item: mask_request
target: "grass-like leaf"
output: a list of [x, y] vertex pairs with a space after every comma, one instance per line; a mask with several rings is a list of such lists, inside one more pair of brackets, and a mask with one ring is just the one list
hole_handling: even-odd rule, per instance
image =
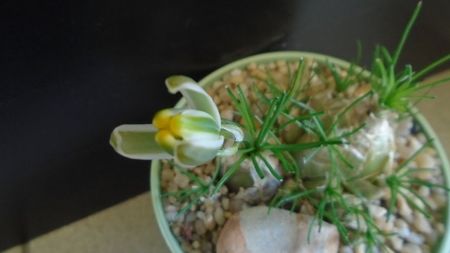
[[256, 156], [263, 161], [263, 162], [273, 176], [280, 181], [284, 180], [283, 179], [281, 175], [277, 172], [266, 158], [262, 155], [258, 153], [257, 152]]
[[417, 94], [423, 90], [431, 88], [449, 81], [450, 77], [447, 77], [432, 83], [426, 84], [418, 82], [422, 77], [440, 66], [450, 61], [450, 54], [447, 55], [435, 61], [416, 74], [410, 65], [406, 65], [403, 70], [397, 73], [397, 65], [399, 57], [403, 49], [406, 40], [421, 9], [422, 3], [419, 2], [403, 33], [399, 43], [392, 56], [385, 47], [378, 46], [375, 51], [375, 55], [372, 67], [372, 73], [374, 74], [371, 79], [372, 86], [379, 95], [379, 101], [381, 105], [402, 112], [407, 112], [412, 104], [411, 98], [417, 98], [416, 103], [422, 99], [428, 97], [426, 94]]
[[212, 193], [212, 195], [216, 194], [225, 184], [237, 171], [240, 167], [241, 164], [245, 158], [245, 156], [243, 155], [229, 167], [220, 179], [218, 183], [216, 185]]
[[291, 144], [268, 144], [261, 146], [261, 149], [265, 150], [280, 151], [296, 151], [296, 152], [319, 147], [326, 145], [334, 145], [341, 144], [344, 142], [340, 139], [333, 139], [331, 140], [321, 141], [305, 143]]
[[251, 160], [256, 172], [261, 179], [262, 179], [266, 176], [265, 175], [262, 170], [261, 167], [260, 167], [255, 155], [251, 155]]

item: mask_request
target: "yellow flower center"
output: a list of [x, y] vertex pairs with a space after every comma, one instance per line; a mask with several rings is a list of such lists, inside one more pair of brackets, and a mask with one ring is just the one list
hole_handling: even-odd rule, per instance
[[169, 126], [170, 120], [174, 114], [173, 113], [172, 111], [168, 109], [165, 109], [158, 112], [153, 119], [153, 125], [158, 129], [163, 129]]
[[155, 116], [152, 123], [158, 130], [158, 131], [155, 137], [156, 142], [168, 152], [173, 155], [173, 148], [175, 144], [181, 137], [179, 128], [181, 127], [178, 119], [181, 115], [175, 115], [170, 109], [166, 109], [158, 112]]
[[157, 130], [155, 141], [169, 153], [174, 155], [174, 149], [180, 141], [181, 142], [196, 140], [203, 140], [207, 141], [220, 139], [220, 130], [213, 118], [207, 113], [200, 111], [185, 109], [187, 110], [166, 109], [158, 112], [155, 116], [152, 123]]

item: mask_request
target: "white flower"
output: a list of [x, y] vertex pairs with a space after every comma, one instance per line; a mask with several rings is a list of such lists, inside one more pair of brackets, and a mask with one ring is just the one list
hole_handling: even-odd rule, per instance
[[[158, 159], [169, 159], [173, 158], [178, 165], [188, 168], [203, 164], [211, 160], [218, 155], [230, 155], [236, 153], [238, 144], [243, 138], [243, 134], [241, 129], [235, 125], [227, 124], [222, 124], [217, 107], [212, 99], [195, 81], [188, 77], [182, 76], [172, 76], [165, 81], [170, 93], [181, 92], [187, 103], [188, 108], [172, 108], [159, 111], [154, 118], [152, 124], [140, 125], [122, 125], [114, 129], [111, 137], [110, 142], [114, 149], [120, 154], [128, 158], [149, 160]], [[223, 148], [225, 137], [231, 136], [235, 140], [235, 145], [229, 148]]]

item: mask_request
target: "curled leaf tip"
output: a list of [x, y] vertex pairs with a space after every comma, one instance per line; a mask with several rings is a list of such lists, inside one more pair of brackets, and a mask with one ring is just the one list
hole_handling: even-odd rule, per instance
[[168, 77], [166, 80], [166, 85], [170, 93], [180, 92], [183, 96], [186, 101], [189, 108], [205, 112], [212, 116], [216, 123], [219, 128], [221, 125], [221, 120], [219, 112], [217, 106], [209, 94], [191, 78], [186, 76], [178, 75]]
[[191, 78], [186, 76], [180, 75], [174, 75], [167, 78], [166, 78], [165, 82], [168, 89], [170, 93], [174, 94], [181, 90], [183, 86], [187, 84], [192, 84], [196, 85], [197, 83]]

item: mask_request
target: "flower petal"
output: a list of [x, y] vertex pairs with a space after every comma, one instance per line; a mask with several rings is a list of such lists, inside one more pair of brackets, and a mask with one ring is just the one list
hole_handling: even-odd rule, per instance
[[115, 128], [112, 133], [110, 139], [110, 143], [114, 150], [123, 156], [134, 159], [148, 160], [155, 159], [169, 159], [173, 157], [163, 150], [163, 148], [155, 141], [156, 129], [150, 124], [143, 124], [139, 125], [121, 125]]
[[200, 86], [192, 79], [188, 77], [180, 75], [172, 76], [166, 79], [166, 85], [168, 89], [171, 93], [181, 92], [183, 96], [186, 100], [189, 107], [193, 109], [203, 111], [207, 113], [212, 116], [216, 123], [219, 128], [221, 124], [221, 120], [219, 112], [216, 105], [211, 97], [207, 94], [205, 90]]
[[213, 118], [208, 114], [202, 111], [195, 110], [189, 109], [184, 109], [170, 120], [170, 129], [173, 134], [185, 140], [194, 139], [199, 139], [203, 138], [208, 139], [216, 139], [220, 132], [220, 130], [217, 126]]
[[221, 136], [216, 139], [207, 140], [203, 140], [188, 142], [183, 142], [177, 145], [175, 149], [175, 153], [174, 158], [176, 163], [183, 167], [187, 168], [191, 168], [205, 163], [213, 159], [217, 154], [218, 150], [222, 147], [224, 140], [225, 139]]
[[226, 157], [231, 156], [237, 153], [239, 149], [239, 143], [232, 143], [234, 144], [230, 146], [219, 150], [217, 153], [217, 156]]
[[242, 142], [244, 138], [244, 134], [242, 130], [237, 124], [231, 123], [224, 123], [221, 127], [221, 133], [226, 139], [230, 139], [233, 141], [232, 144], [227, 143], [228, 146], [224, 147], [218, 151], [217, 156], [230, 156], [236, 154], [239, 149], [240, 142]]
[[229, 123], [224, 123], [221, 127], [222, 134], [226, 137], [228, 138], [232, 138], [235, 142], [242, 142], [244, 138], [244, 134], [242, 130], [238, 125]]

